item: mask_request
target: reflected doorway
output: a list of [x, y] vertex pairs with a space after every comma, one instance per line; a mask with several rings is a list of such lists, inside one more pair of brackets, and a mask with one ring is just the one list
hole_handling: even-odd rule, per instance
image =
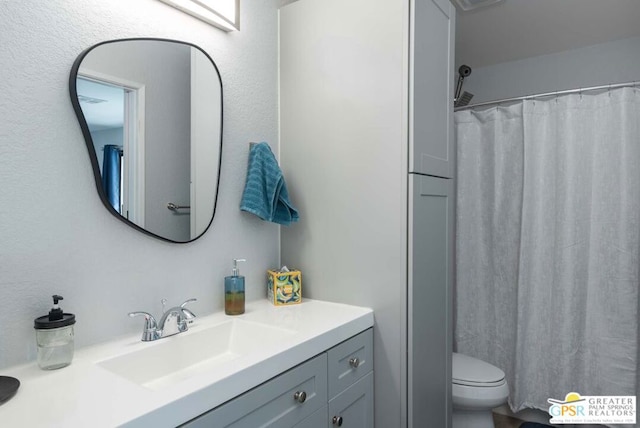
[[103, 190], [114, 210], [139, 226], [144, 227], [145, 220], [144, 143], [144, 85], [84, 70], [78, 77], [77, 82], [78, 96], [92, 139], [102, 179]]

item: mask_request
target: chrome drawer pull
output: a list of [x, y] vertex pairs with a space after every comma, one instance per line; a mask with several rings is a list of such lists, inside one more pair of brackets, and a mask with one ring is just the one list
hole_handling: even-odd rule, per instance
[[297, 402], [301, 403], [303, 403], [306, 401], [307, 395], [305, 391], [298, 391], [294, 394], [294, 398]]
[[355, 357], [354, 357], [349, 360], [349, 365], [354, 368], [358, 368], [360, 364], [360, 362], [359, 358]]
[[333, 425], [342, 426], [343, 422], [343, 418], [340, 416], [334, 416], [332, 420], [333, 424]]

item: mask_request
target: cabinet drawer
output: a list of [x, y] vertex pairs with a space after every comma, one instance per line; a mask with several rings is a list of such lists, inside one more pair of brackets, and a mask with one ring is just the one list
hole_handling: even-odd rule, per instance
[[332, 348], [328, 352], [328, 367], [329, 389], [329, 398], [333, 397], [345, 389], [368, 373], [373, 369], [373, 336], [372, 329], [369, 329]]
[[329, 416], [328, 427], [334, 427], [340, 426], [343, 428], [373, 428], [374, 424], [373, 399], [373, 372], [369, 372], [367, 375], [338, 395], [329, 402]]
[[[326, 354], [322, 354], [257, 387], [229, 402], [198, 417], [182, 426], [190, 428], [218, 428], [293, 427], [327, 404], [327, 380], [326, 371], [327, 363]], [[303, 392], [307, 395], [303, 402], [293, 397], [298, 392]]]

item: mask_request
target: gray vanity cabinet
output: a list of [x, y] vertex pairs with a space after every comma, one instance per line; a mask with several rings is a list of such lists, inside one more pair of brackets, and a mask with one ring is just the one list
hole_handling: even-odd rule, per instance
[[373, 339], [372, 328], [361, 333], [222, 405], [186, 423], [181, 427], [196, 428], [325, 428], [335, 426], [373, 428]]
[[453, 130], [453, 93], [454, 65], [455, 9], [448, 0], [411, 0], [413, 11], [411, 17], [412, 23], [410, 67], [412, 87], [410, 94], [410, 151], [409, 172], [418, 173], [447, 178], [453, 178], [455, 158], [454, 140], [451, 134]]

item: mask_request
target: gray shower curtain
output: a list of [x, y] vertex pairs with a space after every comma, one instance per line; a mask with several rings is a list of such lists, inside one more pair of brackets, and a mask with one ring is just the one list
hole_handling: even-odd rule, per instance
[[630, 87], [594, 94], [568, 95], [544, 100], [531, 100], [477, 111], [469, 110], [455, 113], [458, 150], [456, 297], [455, 347], [457, 351], [489, 361], [506, 372], [510, 388], [509, 404], [514, 412], [528, 407], [548, 410], [547, 398], [564, 398], [569, 391], [587, 395], [638, 395], [639, 359], [640, 178], [640, 92]]

